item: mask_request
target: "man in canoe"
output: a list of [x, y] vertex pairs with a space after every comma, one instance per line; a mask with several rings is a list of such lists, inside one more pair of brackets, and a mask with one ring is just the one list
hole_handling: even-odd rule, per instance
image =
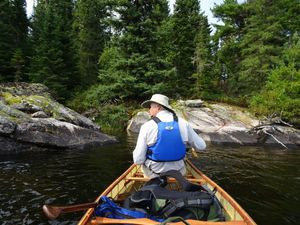
[[154, 178], [160, 174], [169, 170], [175, 170], [179, 171], [184, 175], [186, 171], [184, 161], [187, 145], [197, 150], [204, 150], [206, 147], [204, 140], [195, 132], [186, 120], [177, 117], [174, 111], [169, 104], [169, 97], [159, 94], [154, 94], [151, 99], [143, 102], [141, 107], [149, 108], [149, 113], [152, 119], [142, 125], [138, 137], [136, 146], [133, 152], [133, 160], [135, 164], [142, 165], [143, 172], [146, 177]]

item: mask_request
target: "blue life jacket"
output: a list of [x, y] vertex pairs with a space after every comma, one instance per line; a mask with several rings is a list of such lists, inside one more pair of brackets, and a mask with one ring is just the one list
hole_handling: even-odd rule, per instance
[[180, 160], [184, 158], [186, 153], [186, 147], [181, 137], [179, 128], [178, 119], [176, 115], [174, 115], [174, 121], [168, 122], [162, 122], [159, 118], [155, 117], [151, 118], [157, 123], [158, 128], [157, 141], [153, 146], [148, 147], [147, 154], [147, 159], [159, 162], [176, 161]]

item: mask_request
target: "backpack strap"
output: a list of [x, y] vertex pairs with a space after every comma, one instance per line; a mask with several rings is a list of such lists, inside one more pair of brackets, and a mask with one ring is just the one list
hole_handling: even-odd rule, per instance
[[154, 116], [151, 118], [151, 119], [155, 121], [157, 124], [161, 122], [161, 121], [158, 117]]
[[164, 217], [162, 218], [166, 218], [170, 217], [171, 214], [180, 209], [190, 207], [199, 207], [204, 210], [205, 213], [202, 219], [207, 220], [207, 217], [209, 213], [210, 207], [212, 203], [212, 200], [206, 199], [196, 198], [198, 199], [191, 198], [187, 198], [189, 199], [182, 199], [170, 200], [170, 202], [158, 213]]

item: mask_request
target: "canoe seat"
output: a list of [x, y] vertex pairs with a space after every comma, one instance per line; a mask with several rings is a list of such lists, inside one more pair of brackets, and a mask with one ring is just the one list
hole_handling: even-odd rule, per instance
[[119, 203], [123, 203], [131, 194], [127, 192], [123, 193], [119, 194], [118, 193], [117, 198], [114, 199], [114, 202]]

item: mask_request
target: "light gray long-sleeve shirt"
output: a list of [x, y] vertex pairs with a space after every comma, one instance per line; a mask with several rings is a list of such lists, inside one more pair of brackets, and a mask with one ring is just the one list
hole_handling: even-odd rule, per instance
[[[184, 160], [175, 161], [169, 162], [157, 162], [150, 160], [146, 158], [146, 154], [148, 147], [154, 145], [157, 139], [158, 127], [154, 120], [150, 120], [143, 124], [140, 130], [136, 146], [133, 152], [133, 160], [135, 164], [143, 164], [154, 172], [159, 173], [165, 172], [169, 170], [180, 170], [184, 168]], [[187, 121], [181, 118], [178, 118], [179, 127], [182, 140], [185, 143], [199, 151], [200, 150], [204, 150], [206, 147], [204, 140], [194, 131]], [[165, 122], [169, 122], [174, 120], [172, 113], [166, 110], [162, 110], [156, 115], [161, 121]]]

